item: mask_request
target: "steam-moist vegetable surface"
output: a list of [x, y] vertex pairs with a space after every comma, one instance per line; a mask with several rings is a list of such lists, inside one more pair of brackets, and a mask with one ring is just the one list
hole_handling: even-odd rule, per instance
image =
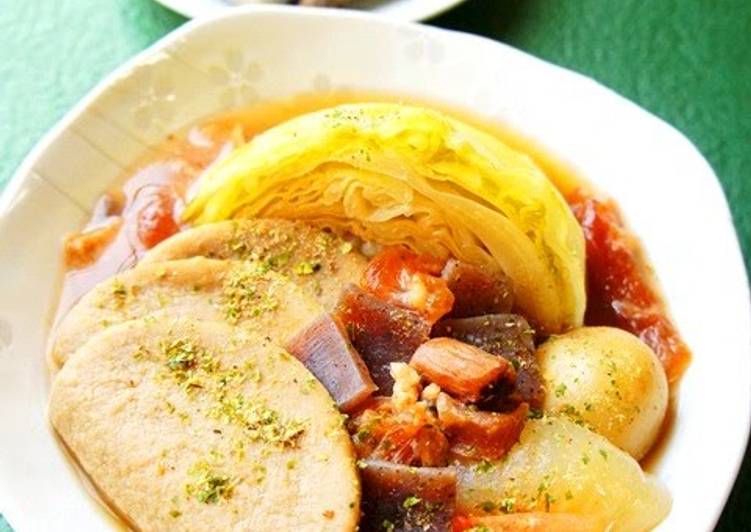
[[50, 398], [50, 420], [83, 469], [122, 516], [137, 530], [355, 531], [359, 514], [360, 491], [352, 446], [339, 414], [328, 393], [300, 363], [278, 346], [224, 323], [178, 320], [137, 320], [116, 326], [96, 336], [73, 356], [55, 379]]
[[565, 416], [575, 422], [583, 424], [604, 436], [638, 460], [642, 458], [652, 446], [660, 430], [668, 406], [668, 386], [664, 370], [653, 351], [634, 335], [619, 329], [607, 327], [582, 327], [563, 335], [553, 337], [540, 347], [537, 354], [546, 388], [545, 411], [550, 414]]
[[207, 172], [198, 194], [185, 211], [186, 218], [199, 223], [255, 216], [267, 216], [311, 220], [384, 244], [403, 244], [422, 252], [453, 257], [494, 270], [502, 269], [511, 279], [518, 307], [539, 329], [553, 334], [581, 324], [585, 306], [584, 271], [584, 244], [581, 230], [559, 192], [529, 157], [506, 146], [499, 139], [443, 114], [420, 107], [373, 103], [343, 105], [292, 119], [259, 135]]
[[528, 421], [519, 442], [501, 462], [485, 463], [461, 468], [457, 503], [459, 511], [466, 514], [543, 511], [591, 516], [604, 524], [606, 530], [635, 532], [650, 530], [668, 514], [671, 506], [670, 496], [658, 480], [644, 473], [637, 462], [603, 437], [565, 418], [545, 418]]

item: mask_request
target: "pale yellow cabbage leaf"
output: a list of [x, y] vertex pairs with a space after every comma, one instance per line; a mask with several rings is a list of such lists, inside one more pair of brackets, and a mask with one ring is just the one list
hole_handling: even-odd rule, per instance
[[385, 103], [345, 104], [298, 117], [258, 135], [208, 172], [185, 213], [186, 219], [197, 223], [260, 216], [308, 220], [384, 244], [404, 244], [416, 250], [443, 256], [450, 255], [489, 268], [502, 268], [512, 279], [519, 308], [539, 329], [552, 334], [581, 324], [585, 305], [583, 234], [562, 196], [529, 157], [506, 146], [497, 138], [440, 113], [424, 108]]

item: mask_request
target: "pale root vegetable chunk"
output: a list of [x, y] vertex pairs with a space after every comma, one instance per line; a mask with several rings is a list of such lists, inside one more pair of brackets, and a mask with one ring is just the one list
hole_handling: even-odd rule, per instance
[[360, 489], [352, 445], [335, 404], [324, 388], [303, 365], [278, 345], [224, 323], [166, 319], [157, 322], [146, 319], [124, 323], [99, 333], [75, 353], [53, 381], [49, 411], [52, 425], [105, 498], [132, 529], [154, 531], [195, 531], [199, 530], [341, 532], [355, 531], [359, 517]]
[[519, 442], [501, 462], [461, 467], [457, 506], [459, 514], [484, 516], [491, 513], [513, 512], [549, 512], [587, 516], [601, 521], [606, 530], [635, 532], [650, 530], [664, 519], [669, 512], [671, 504], [669, 493], [656, 479], [644, 473], [633, 458], [613, 445], [603, 437], [565, 418], [543, 418], [528, 421]]
[[460, 526], [454, 528], [455, 532], [458, 527], [463, 531], [467, 530], [489, 532], [602, 532], [606, 528], [598, 518], [590, 516], [571, 514], [536, 512], [523, 513], [496, 515], [482, 517], [474, 516], [459, 520]]
[[560, 336], [553, 337], [540, 347], [537, 354], [547, 392], [544, 409], [547, 414], [565, 416], [596, 431], [638, 460], [643, 457], [655, 441], [663, 421], [668, 403], [668, 387], [665, 373], [656, 356], [650, 348], [635, 336], [619, 329], [607, 327], [582, 327]]

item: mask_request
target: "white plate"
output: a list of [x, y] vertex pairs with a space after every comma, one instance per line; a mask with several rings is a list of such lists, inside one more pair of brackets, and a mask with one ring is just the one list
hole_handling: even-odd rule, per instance
[[696, 356], [682, 383], [674, 435], [656, 471], [672, 492], [675, 504], [663, 530], [710, 530], [719, 515], [738, 470], [748, 433], [751, 392], [749, 358], [751, 331], [748, 287], [742, 258], [723, 193], [710, 167], [688, 140], [670, 126], [589, 79], [487, 39], [349, 12], [268, 7], [227, 11], [216, 18], [193, 21], [162, 40], [108, 77], [52, 130], [20, 166], [0, 202], [0, 509], [18, 530], [101, 530], [106, 519], [86, 494], [48, 428], [44, 411], [49, 387], [43, 352], [60, 280], [60, 240], [65, 232], [81, 227], [96, 199], [146, 146], [198, 118], [235, 106], [315, 90], [324, 92], [342, 88], [387, 91], [442, 101], [511, 125], [543, 143], [616, 198], [648, 250], [680, 328]]
[[[355, 0], [350, 9], [365, 10], [381, 15], [385, 15], [398, 20], [407, 21], [413, 21], [424, 20], [438, 15], [463, 2], [465, 0]], [[220, 10], [240, 4], [285, 4], [287, 0], [154, 0], [188, 18], [215, 14]], [[313, 9], [308, 7], [304, 9]]]

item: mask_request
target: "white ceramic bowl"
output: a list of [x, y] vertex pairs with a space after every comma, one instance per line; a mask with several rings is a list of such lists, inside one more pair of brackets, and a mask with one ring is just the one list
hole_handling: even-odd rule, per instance
[[67, 529], [100, 531], [107, 519], [88, 496], [50, 432], [45, 413], [49, 384], [43, 352], [60, 282], [60, 240], [65, 232], [81, 227], [96, 199], [146, 147], [196, 119], [235, 106], [305, 92], [348, 88], [387, 91], [442, 101], [513, 126], [541, 142], [617, 199], [651, 257], [676, 320], [696, 356], [681, 385], [674, 436], [656, 471], [674, 495], [673, 510], [661, 529], [679, 531], [710, 530], [719, 515], [738, 470], [747, 439], [751, 390], [749, 364], [751, 333], [747, 282], [736, 236], [722, 191], [710, 167], [690, 142], [670, 126], [589, 79], [487, 39], [347, 12], [272, 7], [250, 10], [236, 9], [214, 18], [189, 23], [132, 60], [100, 84], [47, 135], [22, 164], [0, 200], [0, 510], [19, 531]]
[[[438, 15], [465, 0], [357, 0], [349, 7], [352, 9], [365, 10], [398, 20], [407, 21], [423, 20]], [[154, 0], [189, 18], [216, 14], [220, 10], [237, 5], [264, 4], [284, 4], [287, 0]]]

